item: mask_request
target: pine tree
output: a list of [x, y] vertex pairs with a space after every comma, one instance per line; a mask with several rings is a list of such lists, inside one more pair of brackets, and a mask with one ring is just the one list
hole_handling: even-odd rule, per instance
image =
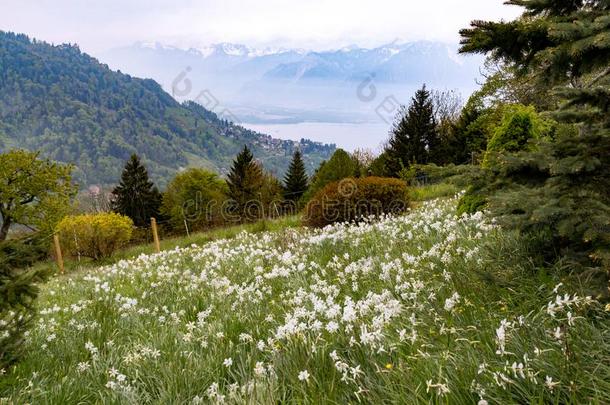
[[24, 335], [34, 319], [35, 311], [34, 304], [39, 292], [38, 284], [46, 280], [49, 274], [47, 270], [37, 269], [25, 269], [46, 255], [47, 245], [35, 235], [24, 240], [11, 240], [0, 243], [0, 321], [0, 369], [4, 369], [16, 360], [22, 354]]
[[284, 179], [284, 197], [286, 200], [297, 201], [300, 199], [307, 189], [308, 185], [308, 179], [301, 152], [297, 149], [294, 153], [288, 170]]
[[134, 153], [126, 164], [121, 176], [120, 184], [112, 191], [113, 196], [112, 207], [113, 211], [131, 218], [136, 226], [144, 227], [149, 225], [151, 217], [159, 218], [159, 211], [162, 201], [162, 195], [149, 178], [146, 168], [142, 165], [138, 156]]
[[260, 201], [261, 197], [260, 193], [264, 178], [262, 169], [259, 163], [255, 161], [251, 152], [247, 146], [244, 146], [243, 150], [237, 155], [227, 179], [227, 183], [229, 190], [229, 196], [233, 204], [233, 210], [244, 219], [244, 211], [248, 202], [255, 201]]
[[414, 96], [409, 107], [401, 112], [397, 121], [393, 126], [392, 133], [387, 150], [388, 162], [388, 173], [396, 177], [402, 169], [416, 163], [423, 164], [429, 163], [432, 153], [438, 145], [438, 135], [436, 131], [436, 121], [434, 115], [434, 109], [430, 93], [424, 85]]
[[477, 185], [478, 191], [488, 197], [490, 208], [507, 227], [514, 227], [532, 234], [543, 234], [544, 250], [548, 252], [558, 251], [587, 264], [604, 264], [610, 268], [610, 143], [610, 17], [610, 2], [603, 0], [509, 0], [507, 4], [523, 6], [525, 10], [521, 18], [510, 22], [473, 21], [471, 29], [462, 30], [462, 53], [489, 53], [494, 60], [504, 63], [520, 75], [527, 75], [534, 79], [537, 90], [549, 95], [559, 95], [564, 100], [553, 114], [560, 121], [577, 124], [577, 131], [571, 130], [569, 126], [559, 126], [553, 141], [539, 141], [528, 151], [501, 154], [489, 171], [488, 179]]

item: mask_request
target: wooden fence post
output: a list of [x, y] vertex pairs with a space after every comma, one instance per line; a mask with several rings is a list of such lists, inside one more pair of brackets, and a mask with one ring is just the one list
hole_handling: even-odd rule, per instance
[[151, 224], [154, 241], [155, 248], [157, 253], [161, 252], [160, 251], [160, 243], [158, 235], [156, 219], [154, 217], [152, 218], [151, 219]]
[[64, 265], [62, 253], [60, 243], [59, 236], [56, 234], [53, 236], [54, 242], [56, 261], [60, 271], [60, 274], [64, 274]]
[[187, 219], [184, 219], [184, 223], [187, 235], [187, 237], [190, 237], [190, 234], [187, 221], [185, 220]]

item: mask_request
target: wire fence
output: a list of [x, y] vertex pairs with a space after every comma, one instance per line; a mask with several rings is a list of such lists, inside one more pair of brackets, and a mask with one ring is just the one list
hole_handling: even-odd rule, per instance
[[[59, 270], [63, 272], [63, 256], [80, 262], [90, 259], [80, 247], [87, 244], [75, 231], [71, 245], [76, 249], [65, 250], [63, 246], [67, 242], [65, 234], [61, 236], [56, 232], [50, 232], [42, 236], [38, 233], [32, 233], [24, 236], [8, 239], [0, 243], [0, 271], [7, 268], [12, 269], [18, 269], [31, 267], [35, 264], [48, 260], [53, 260], [57, 262]], [[135, 246], [150, 245], [155, 246], [153, 227], [149, 226], [133, 226], [131, 235], [127, 243], [119, 247], [123, 249]], [[170, 235], [170, 221], [166, 220], [156, 221], [159, 240]], [[56, 236], [58, 240], [54, 241]]]

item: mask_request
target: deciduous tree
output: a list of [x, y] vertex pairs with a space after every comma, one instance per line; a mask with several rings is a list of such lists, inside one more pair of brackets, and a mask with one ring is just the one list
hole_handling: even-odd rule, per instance
[[71, 182], [72, 166], [55, 163], [49, 160], [40, 159], [38, 153], [21, 150], [13, 150], [0, 155], [0, 241], [6, 240], [11, 226], [19, 224], [35, 230], [43, 230], [51, 232], [56, 224], [70, 207], [70, 199], [75, 195], [75, 187]]

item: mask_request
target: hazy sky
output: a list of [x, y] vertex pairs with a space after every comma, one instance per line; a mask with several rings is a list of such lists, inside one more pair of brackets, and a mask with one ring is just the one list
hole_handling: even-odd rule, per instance
[[70, 42], [79, 44], [83, 50], [94, 53], [140, 41], [156, 41], [186, 47], [195, 47], [222, 41], [243, 43], [254, 47], [273, 46], [298, 47], [312, 49], [336, 48], [351, 44], [374, 46], [397, 39], [406, 41], [428, 39], [457, 42], [459, 28], [467, 26], [470, 20], [479, 18], [492, 19], [516, 17], [519, 9], [502, 5], [503, 0], [263, 0], [96, 0], [0, 0], [0, 30], [20, 32], [54, 43]]

